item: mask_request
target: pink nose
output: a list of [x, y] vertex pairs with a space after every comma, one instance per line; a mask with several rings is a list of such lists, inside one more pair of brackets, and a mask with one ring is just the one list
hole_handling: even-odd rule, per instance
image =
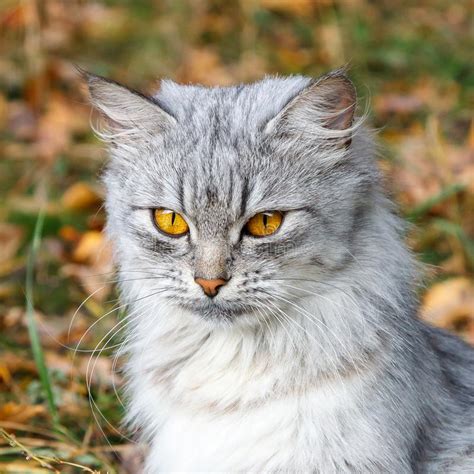
[[223, 279], [213, 279], [195, 278], [195, 282], [201, 286], [204, 292], [207, 296], [212, 297], [216, 296], [219, 288], [225, 285], [227, 281]]

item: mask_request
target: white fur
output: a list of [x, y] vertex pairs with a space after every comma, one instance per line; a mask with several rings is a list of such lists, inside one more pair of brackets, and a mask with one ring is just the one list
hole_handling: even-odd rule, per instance
[[[354, 321], [363, 319], [363, 311], [355, 305], [352, 293], [353, 284], [338, 283], [339, 290], [327, 292], [323, 298], [310, 295], [298, 302], [298, 308], [288, 305], [282, 310], [292, 322], [261, 318], [260, 325], [254, 325], [255, 315], [241, 316], [243, 322], [235, 326], [214, 327], [197, 316], [172, 307], [158, 298], [153, 306], [141, 315], [133, 330], [133, 337], [128, 348], [130, 355], [128, 365], [130, 408], [127, 420], [142, 430], [143, 436], [151, 445], [146, 472], [236, 472], [286, 471], [291, 472], [355, 472], [345, 466], [346, 461], [363, 471], [368, 458], [395, 472], [409, 472], [406, 459], [392, 455], [406, 442], [401, 437], [385, 440], [387, 419], [381, 418], [375, 427], [370, 395], [381, 368], [390, 362], [391, 346], [381, 347], [379, 341], [367, 326], [356, 336], [365, 343], [359, 348], [345, 319], [352, 318], [352, 331], [359, 326]], [[349, 373], [337, 374], [338, 360], [342, 353], [357, 359]], [[169, 365], [177, 365], [178, 371], [162, 384], [153, 375]], [[144, 295], [141, 285], [133, 282], [126, 285], [127, 299], [134, 300]], [[374, 269], [374, 280], [366, 271], [365, 280], [382, 293], [386, 282]], [[356, 353], [363, 347], [370, 349], [377, 357], [372, 358]], [[179, 360], [184, 356], [187, 360], [180, 365]], [[377, 407], [384, 401], [374, 400]]]

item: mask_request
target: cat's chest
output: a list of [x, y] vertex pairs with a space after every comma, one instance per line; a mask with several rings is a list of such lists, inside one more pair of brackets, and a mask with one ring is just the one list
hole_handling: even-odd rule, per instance
[[268, 401], [258, 406], [221, 413], [200, 411], [195, 413], [176, 407], [171, 409], [153, 443], [149, 460], [150, 472], [189, 471], [251, 472], [277, 471], [334, 473], [339, 472], [367, 472], [368, 466], [383, 465], [388, 456], [377, 428], [371, 425], [365, 412], [351, 398], [351, 385], [345, 387], [344, 393], [332, 393], [332, 397], [326, 392], [316, 391], [303, 395], [295, 395]]
[[[147, 461], [150, 473], [177, 471], [262, 472], [267, 471], [308, 472], [326, 474], [345, 472], [387, 472], [387, 466], [397, 467], [394, 472], [408, 472], [397, 461], [396, 447], [381, 430], [381, 426], [390, 426], [390, 420], [384, 420], [383, 397], [378, 400], [371, 396], [375, 376], [371, 369], [348, 371], [337, 375], [320, 377], [308, 359], [276, 357], [269, 358], [257, 354], [247, 359], [237, 339], [231, 351], [233, 341], [226, 337], [225, 344], [203, 344], [199, 350], [182, 350], [179, 354], [163, 351], [159, 360], [147, 353], [132, 361], [131, 367], [141, 369], [140, 374], [133, 370], [132, 384], [134, 395], [130, 411], [141, 419], [140, 427], [146, 432], [151, 445], [150, 454]], [[377, 403], [379, 412], [374, 416]]]

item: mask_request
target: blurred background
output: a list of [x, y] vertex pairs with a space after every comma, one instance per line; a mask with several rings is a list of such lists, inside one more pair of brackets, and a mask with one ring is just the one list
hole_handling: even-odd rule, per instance
[[101, 234], [104, 223], [100, 174], [105, 162], [105, 151], [90, 131], [91, 110], [74, 64], [146, 92], [156, 90], [159, 78], [213, 85], [252, 81], [270, 73], [317, 75], [347, 63], [363, 103], [371, 107], [371, 125], [379, 130], [380, 165], [405, 218], [414, 224], [406, 238], [427, 269], [419, 316], [474, 343], [474, 298], [472, 273], [474, 265], [474, 130], [471, 113], [474, 104], [473, 27], [469, 0], [373, 0], [2, 0], [0, 8], [0, 472], [137, 472], [141, 454], [120, 427], [121, 413], [119, 361], [112, 353], [119, 343], [121, 309], [115, 293], [110, 252]]

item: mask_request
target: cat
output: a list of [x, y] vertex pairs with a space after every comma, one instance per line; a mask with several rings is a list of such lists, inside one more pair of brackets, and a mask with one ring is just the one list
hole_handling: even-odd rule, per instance
[[157, 94], [149, 97], [102, 77], [85, 73], [93, 106], [105, 117], [105, 126], [97, 132], [107, 143], [111, 157], [104, 175], [109, 238], [113, 243], [123, 301], [128, 305], [126, 351], [127, 421], [149, 447], [144, 472], [197, 472], [406, 473], [449, 473], [474, 472], [474, 350], [456, 337], [417, 320], [418, 265], [403, 243], [404, 224], [384, 192], [374, 156], [373, 138], [362, 117], [356, 115], [356, 90], [343, 68], [316, 79], [301, 76], [267, 77], [257, 83], [227, 87], [208, 87], [163, 81]]

